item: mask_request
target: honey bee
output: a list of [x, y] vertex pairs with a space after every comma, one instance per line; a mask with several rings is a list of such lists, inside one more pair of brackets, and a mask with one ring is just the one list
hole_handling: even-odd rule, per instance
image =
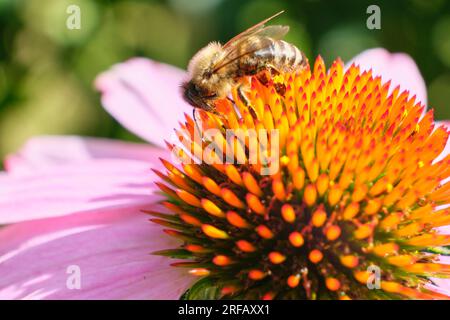
[[265, 26], [268, 21], [283, 13], [282, 11], [257, 24], [236, 36], [223, 45], [216, 42], [212, 42], [195, 54], [188, 65], [189, 81], [182, 84], [184, 99], [195, 108], [199, 108], [218, 115], [215, 105], [216, 100], [227, 96], [231, 89], [237, 84], [239, 79], [243, 77], [258, 75], [266, 69], [272, 73], [289, 72], [305, 67], [308, 62], [306, 57], [296, 46], [281, 40], [289, 30], [288, 26], [275, 25]]

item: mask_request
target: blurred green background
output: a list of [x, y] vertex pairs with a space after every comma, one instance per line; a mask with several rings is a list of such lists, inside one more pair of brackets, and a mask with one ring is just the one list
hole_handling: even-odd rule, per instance
[[[309, 0], [301, 1], [251, 0], [176, 0], [134, 1], [50, 0], [0, 0], [0, 157], [16, 149], [29, 137], [40, 134], [74, 134], [137, 140], [104, 112], [100, 106], [99, 97], [92, 85], [95, 76], [115, 63], [136, 55], [148, 57], [185, 68], [190, 57], [200, 48], [212, 40], [226, 41], [239, 32], [282, 9], [287, 11], [275, 21], [292, 27], [287, 39], [297, 45], [312, 59], [320, 53], [328, 64], [338, 55], [345, 61], [365, 49], [381, 45], [391, 51], [405, 51], [415, 59], [427, 83], [430, 106], [434, 107], [437, 119], [450, 119], [450, 0], [342, 1]], [[372, 3], [381, 7], [381, 30], [367, 30], [366, 25], [366, 9]], [[66, 28], [67, 8], [72, 3], [81, 8], [81, 30], [70, 30]]]

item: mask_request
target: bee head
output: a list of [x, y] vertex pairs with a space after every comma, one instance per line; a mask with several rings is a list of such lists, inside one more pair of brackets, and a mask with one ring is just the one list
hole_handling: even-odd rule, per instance
[[201, 108], [207, 110], [211, 109], [210, 102], [216, 98], [216, 94], [212, 93], [205, 89], [200, 86], [196, 85], [193, 81], [189, 81], [182, 84], [183, 96], [184, 100], [194, 107]]

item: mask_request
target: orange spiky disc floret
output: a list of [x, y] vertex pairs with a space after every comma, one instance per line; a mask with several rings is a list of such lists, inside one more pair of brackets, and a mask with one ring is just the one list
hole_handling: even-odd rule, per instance
[[[184, 164], [177, 167], [163, 160], [167, 173], [157, 172], [167, 185], [157, 183], [169, 199], [163, 204], [174, 214], [151, 213], [158, 217], [152, 220], [169, 228], [165, 233], [183, 240], [182, 247], [158, 252], [162, 255], [190, 259], [173, 265], [188, 268], [189, 273], [211, 280], [210, 285], [218, 287], [216, 297], [299, 299], [333, 298], [337, 299], [398, 298], [428, 299], [446, 297], [429, 289], [430, 277], [444, 277], [450, 275], [450, 266], [438, 262], [440, 247], [450, 245], [450, 235], [439, 234], [435, 228], [450, 224], [449, 198], [450, 183], [443, 183], [450, 173], [450, 157], [434, 161], [444, 148], [449, 134], [444, 127], [435, 128], [431, 111], [422, 117], [423, 106], [397, 87], [389, 94], [389, 84], [352, 65], [346, 72], [340, 60], [335, 61], [328, 72], [319, 56], [312, 71], [308, 68], [294, 74], [280, 74], [263, 84], [256, 78], [245, 84], [243, 94], [236, 87], [232, 91], [232, 98], [217, 101], [221, 116], [201, 111], [201, 130], [216, 128], [219, 134], [198, 140], [197, 123], [188, 117], [177, 133], [184, 148], [168, 143], [169, 148]], [[225, 129], [248, 131], [252, 129], [279, 130], [278, 170], [270, 175], [261, 175], [263, 161], [250, 162], [250, 139], [226, 141]], [[215, 160], [224, 156], [227, 150], [233, 150], [233, 164], [221, 164], [217, 161], [199, 162], [213, 139], [215, 143], [215, 152], [206, 152]], [[379, 266], [379, 287], [372, 290], [366, 283], [371, 281], [370, 266]], [[274, 143], [268, 134], [266, 138], [257, 142], [268, 150]], [[208, 287], [202, 282], [195, 292]], [[270, 156], [262, 151], [262, 157]]]

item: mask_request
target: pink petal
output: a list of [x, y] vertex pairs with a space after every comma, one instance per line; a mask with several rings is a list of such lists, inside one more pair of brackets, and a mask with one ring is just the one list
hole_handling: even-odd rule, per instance
[[141, 161], [122, 159], [93, 159], [70, 164], [41, 168], [33, 173], [27, 173], [0, 175], [0, 224], [65, 215], [80, 212], [90, 212], [95, 210], [111, 208], [119, 208], [137, 204], [143, 205], [155, 202], [155, 196], [150, 195], [155, 188], [153, 184], [156, 176], [150, 169], [153, 164]]
[[401, 90], [409, 90], [412, 95], [416, 95], [416, 101], [421, 101], [425, 106], [427, 103], [427, 94], [425, 82], [417, 66], [412, 58], [408, 55], [404, 53], [390, 53], [386, 50], [382, 48], [377, 48], [364, 51], [347, 63], [348, 66], [354, 63], [360, 66], [362, 70], [368, 70], [372, 69], [373, 75], [382, 77], [382, 81], [385, 82], [392, 80], [391, 85], [391, 90], [392, 90], [399, 85]]
[[[429, 287], [434, 290], [450, 297], [450, 279], [442, 278], [433, 278], [431, 279], [434, 283], [434, 285], [430, 285]], [[440, 256], [439, 259], [439, 263], [448, 264], [450, 264], [450, 256]]]
[[[25, 222], [9, 226], [0, 231], [0, 299], [178, 299], [192, 282], [192, 277], [188, 276], [185, 269], [170, 267], [171, 259], [148, 254], [157, 250], [177, 247], [179, 244], [171, 238], [162, 234], [159, 227], [149, 222], [146, 215], [138, 212], [139, 206], [105, 212], [93, 212], [88, 215], [81, 214], [32, 222]], [[70, 266], [79, 266], [81, 280], [81, 289], [67, 289], [67, 280], [70, 275], [66, 273]]]
[[182, 119], [184, 111], [190, 113], [192, 109], [181, 97], [180, 86], [186, 75], [184, 71], [168, 65], [142, 58], [134, 58], [123, 63], [113, 66], [110, 70], [103, 73], [96, 79], [96, 86], [102, 95], [102, 103], [106, 110], [126, 128], [146, 140], [162, 146], [164, 139], [169, 139], [173, 132], [173, 128], [178, 127], [178, 121]]
[[155, 201], [155, 197], [149, 195], [155, 190], [153, 181], [156, 177], [150, 169], [161, 167], [159, 157], [167, 157], [168, 151], [142, 144], [135, 144], [103, 139], [88, 139], [77, 137], [38, 137], [30, 140], [17, 154], [9, 156], [6, 162], [9, 173], [0, 175], [0, 224], [65, 215], [78, 212], [88, 212], [99, 209], [118, 208], [132, 204], [147, 204]]
[[167, 154], [167, 151], [150, 146], [146, 144], [131, 143], [114, 140], [95, 138], [86, 138], [75, 136], [39, 136], [30, 139], [25, 144], [17, 153], [7, 156], [5, 163], [5, 167], [9, 172], [20, 173], [33, 172], [57, 165], [63, 165], [69, 163], [76, 163], [85, 162], [90, 159], [125, 159], [145, 161], [151, 163], [159, 163], [158, 158]]

